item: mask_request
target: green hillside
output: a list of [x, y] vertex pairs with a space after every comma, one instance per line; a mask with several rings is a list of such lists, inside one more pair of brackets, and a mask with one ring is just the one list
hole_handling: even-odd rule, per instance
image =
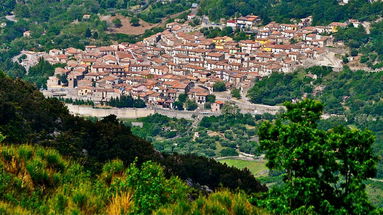
[[226, 1], [214, 0], [201, 0], [201, 12], [206, 15], [208, 15], [210, 19], [218, 21], [221, 18], [231, 18], [240, 15], [254, 14], [262, 17], [265, 22], [273, 21], [285, 23], [289, 22], [293, 19], [298, 19], [313, 16], [313, 23], [317, 25], [330, 23], [336, 21], [345, 21], [351, 18], [362, 20], [375, 20], [380, 15], [383, 8], [383, 3], [380, 2], [370, 3], [364, 0], [353, 0], [348, 4], [341, 6], [337, 0], [279, 0], [230, 0]]
[[174, 155], [162, 154], [155, 150], [150, 143], [132, 134], [130, 128], [120, 122], [112, 115], [98, 121], [91, 121], [70, 115], [64, 105], [56, 99], [47, 99], [36, 89], [31, 85], [21, 80], [14, 80], [0, 73], [0, 133], [6, 136], [4, 144], [15, 145], [27, 143], [56, 149], [62, 155], [82, 164], [92, 174], [98, 174], [105, 163], [114, 159], [121, 159], [126, 166], [137, 159], [138, 165], [150, 160], [157, 162], [166, 167], [165, 171], [168, 176], [176, 175], [185, 180], [189, 179], [194, 183], [207, 186], [211, 189], [215, 189], [221, 186], [232, 189], [240, 188], [248, 192], [264, 191], [266, 189], [249, 172], [240, 170], [223, 165], [214, 160], [194, 155]]
[[[98, 175], [92, 176], [85, 170], [83, 166], [73, 161], [64, 159], [57, 151], [51, 149], [28, 145], [18, 146], [0, 146], [0, 214], [7, 214], [138, 214], [149, 214], [158, 210], [157, 214], [164, 214], [164, 211], [171, 211], [173, 207], [178, 207], [184, 210], [191, 210], [179, 202], [188, 202], [188, 197], [197, 190], [194, 190], [177, 177], [167, 178], [163, 167], [150, 161], [143, 163], [140, 168], [134, 163], [126, 167], [121, 160], [114, 160], [105, 164]], [[203, 202], [206, 208], [216, 208], [223, 212], [227, 213], [236, 207], [236, 214], [267, 214], [250, 204], [247, 195], [241, 192], [237, 193], [232, 193], [226, 190], [210, 194], [209, 198], [195, 194], [198, 198], [196, 202]], [[232, 205], [214, 201], [215, 197], [233, 201]], [[209, 209], [203, 210], [197, 209], [203, 214], [210, 214]]]

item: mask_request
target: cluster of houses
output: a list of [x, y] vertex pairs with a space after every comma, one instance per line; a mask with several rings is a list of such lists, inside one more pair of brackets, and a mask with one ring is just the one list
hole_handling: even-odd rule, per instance
[[[190, 99], [196, 101], [202, 108], [208, 95], [213, 94], [213, 85], [217, 82], [225, 82], [228, 88], [237, 88], [242, 89], [249, 88], [254, 78], [267, 76], [274, 72], [287, 73], [302, 65], [306, 59], [314, 59], [325, 52], [325, 47], [333, 44], [333, 37], [321, 33], [333, 32], [340, 27], [344, 27], [342, 23], [335, 23], [331, 26], [309, 26], [297, 24], [281, 24], [273, 22], [265, 26], [259, 28], [255, 39], [249, 40], [235, 41], [229, 37], [220, 37], [208, 39], [198, 32], [192, 32], [188, 25], [175, 23], [168, 25], [165, 31], [149, 37], [140, 42], [133, 44], [123, 43], [104, 47], [88, 46], [83, 50], [72, 48], [62, 50], [54, 49], [46, 53], [35, 53], [52, 64], [59, 63], [65, 63], [65, 68], [56, 68], [54, 75], [47, 81], [47, 93], [53, 96], [85, 100], [91, 100], [97, 103], [104, 103], [113, 98], [125, 95], [143, 99], [148, 106], [164, 108], [173, 108], [173, 104], [180, 94], [187, 94]], [[251, 22], [258, 20], [257, 16], [249, 16], [244, 19], [236, 19], [237, 24], [247, 26]], [[218, 111], [217, 104], [223, 103], [220, 101], [212, 107]], [[28, 52], [29, 56], [34, 53]]]
[[236, 18], [235, 19], [227, 20], [226, 25], [227, 27], [231, 27], [234, 29], [240, 29], [250, 31], [255, 31], [262, 21], [260, 17], [259, 16], [249, 15], [248, 16]]

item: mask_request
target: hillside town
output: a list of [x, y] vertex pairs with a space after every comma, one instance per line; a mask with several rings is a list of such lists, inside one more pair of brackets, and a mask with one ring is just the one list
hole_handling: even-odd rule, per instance
[[[303, 19], [297, 24], [281, 24], [273, 22], [259, 28], [261, 20], [258, 16], [250, 15], [227, 21], [226, 25], [235, 29], [241, 29], [255, 33], [254, 39], [235, 41], [230, 37], [205, 38], [203, 34], [195, 31], [188, 25], [174, 22], [166, 25], [166, 30], [162, 32], [149, 37], [140, 42], [133, 44], [124, 43], [101, 47], [87, 46], [84, 50], [69, 48], [63, 50], [53, 49], [48, 53], [24, 51], [21, 53], [26, 56], [21, 64], [42, 58], [52, 64], [61, 63], [67, 65], [63, 68], [56, 68], [54, 75], [49, 78], [45, 95], [88, 101], [92, 101], [96, 104], [104, 104], [112, 98], [117, 98], [123, 95], [127, 95], [144, 100], [148, 107], [173, 108], [173, 104], [180, 94], [187, 94], [189, 99], [194, 101], [202, 108], [207, 99], [207, 95], [214, 94], [213, 85], [218, 82], [224, 82], [227, 89], [239, 88], [242, 92], [250, 87], [254, 78], [261, 78], [275, 72], [288, 73], [301, 66], [308, 60], [315, 60], [326, 52], [326, 47], [334, 45], [332, 33], [349, 24], [359, 25], [356, 20], [351, 20], [347, 23], [340, 23], [334, 22], [327, 26], [311, 26], [311, 17]], [[213, 110], [218, 111], [223, 101], [218, 101]]]

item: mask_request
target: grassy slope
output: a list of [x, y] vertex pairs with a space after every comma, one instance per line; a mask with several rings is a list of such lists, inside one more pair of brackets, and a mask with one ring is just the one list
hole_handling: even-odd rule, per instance
[[232, 166], [241, 169], [248, 168], [253, 175], [256, 176], [265, 176], [267, 175], [267, 171], [266, 162], [264, 161], [250, 161], [246, 160], [230, 159], [221, 159], [223, 160], [219, 160], [219, 162], [227, 164], [228, 166]]

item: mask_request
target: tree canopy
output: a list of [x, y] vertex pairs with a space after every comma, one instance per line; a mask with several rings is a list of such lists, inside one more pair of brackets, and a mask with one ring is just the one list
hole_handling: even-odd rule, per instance
[[326, 130], [318, 129], [317, 124], [323, 111], [323, 104], [315, 100], [305, 99], [296, 103], [288, 102], [284, 104], [288, 110], [273, 122], [264, 122], [259, 131], [261, 149], [266, 151], [267, 166], [271, 169], [284, 171], [284, 185], [271, 191], [263, 203], [270, 209], [277, 213], [285, 213], [293, 211], [311, 211], [316, 214], [367, 214], [373, 209], [367, 198], [363, 181], [370, 177], [374, 177], [376, 172], [375, 166], [376, 158], [373, 154], [372, 145], [374, 141], [374, 137], [370, 131], [353, 129], [345, 126], [340, 126]]
[[266, 23], [271, 20], [284, 23], [289, 22], [293, 19], [298, 19], [313, 16], [313, 23], [317, 25], [329, 24], [330, 22], [339, 21], [345, 21], [351, 18], [362, 20], [374, 20], [380, 15], [383, 8], [383, 2], [378, 2], [370, 3], [369, 1], [363, 0], [354, 0], [344, 5], [340, 5], [338, 1], [334, 0], [283, 0], [279, 1], [261, 0], [229, 0], [225, 1], [207, 0], [202, 0], [200, 9], [202, 14], [208, 15], [210, 19], [217, 21], [221, 18], [237, 17], [241, 15], [247, 15], [252, 14], [260, 16]]

